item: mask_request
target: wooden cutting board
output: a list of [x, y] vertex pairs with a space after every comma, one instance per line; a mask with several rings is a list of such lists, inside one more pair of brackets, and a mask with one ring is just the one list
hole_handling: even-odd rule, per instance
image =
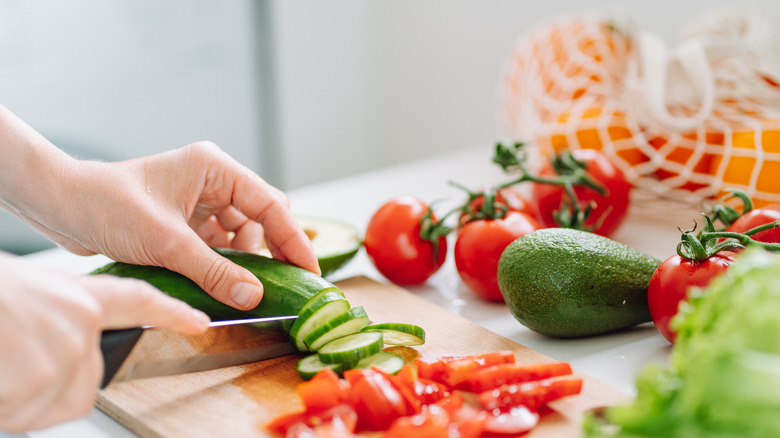
[[[226, 436], [236, 437], [271, 437], [263, 426], [280, 414], [301, 410], [295, 386], [301, 381], [294, 366], [301, 355], [295, 354], [258, 363], [190, 374], [137, 380], [112, 384], [98, 394], [97, 407], [118, 422], [142, 437]], [[337, 283], [353, 306], [362, 305], [374, 323], [385, 322], [405, 322], [419, 325], [426, 330], [426, 344], [412, 348], [399, 347], [392, 349], [411, 362], [419, 356], [467, 355], [507, 349], [514, 351], [519, 363], [548, 362], [552, 359], [490, 331], [396, 286], [377, 282], [365, 277], [356, 277]], [[552, 403], [553, 412], [545, 415], [540, 424], [528, 437], [581, 437], [581, 416], [588, 409], [613, 404], [628, 399], [627, 394], [582, 374], [584, 380], [583, 393]]]

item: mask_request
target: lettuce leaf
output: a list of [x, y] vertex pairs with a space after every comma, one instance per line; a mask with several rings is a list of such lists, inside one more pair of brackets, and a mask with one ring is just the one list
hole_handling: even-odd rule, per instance
[[586, 418], [584, 427], [588, 437], [780, 437], [780, 257], [760, 249], [750, 249], [743, 252], [725, 275], [713, 282], [707, 289], [693, 291], [688, 302], [681, 304], [679, 313], [672, 323], [678, 334], [667, 367], [649, 366], [637, 377], [637, 397], [632, 403], [607, 409], [601, 417], [591, 415]]

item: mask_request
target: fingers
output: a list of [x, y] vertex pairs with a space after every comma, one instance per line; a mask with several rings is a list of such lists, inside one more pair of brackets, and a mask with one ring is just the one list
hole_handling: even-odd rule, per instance
[[212, 247], [223, 248], [229, 247], [230, 243], [230, 236], [227, 230], [225, 230], [215, 217], [212, 216], [198, 226], [196, 230], [199, 237], [208, 245]]
[[258, 223], [249, 219], [234, 207], [231, 206], [216, 215], [216, 219], [224, 230], [229, 231], [234, 233], [234, 237], [230, 243], [230, 247], [239, 250], [256, 253], [262, 250], [264, 246], [264, 234], [263, 227]]
[[293, 263], [318, 274], [321, 272], [313, 249], [309, 240], [290, 210], [286, 196], [277, 189], [269, 185], [258, 176], [246, 171], [235, 182], [233, 201], [237, 208], [247, 217], [262, 224], [265, 234], [265, 239], [274, 257]]
[[214, 298], [230, 306], [243, 310], [249, 310], [257, 306], [262, 298], [263, 292], [262, 285], [258, 279], [246, 269], [232, 262], [218, 254], [193, 234], [189, 236], [183, 236], [179, 249], [168, 256], [164, 261], [165, 267], [180, 273], [191, 279]]
[[83, 278], [83, 285], [88, 289], [101, 305], [103, 313], [102, 329], [112, 329], [136, 327], [150, 325], [184, 334], [197, 334], [202, 332], [207, 328], [210, 321], [208, 317], [202, 312], [177, 299], [170, 297], [147, 283], [139, 280], [96, 275]]

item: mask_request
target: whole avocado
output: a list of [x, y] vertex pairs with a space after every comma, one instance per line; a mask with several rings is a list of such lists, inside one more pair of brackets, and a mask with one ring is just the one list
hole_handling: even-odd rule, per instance
[[651, 320], [647, 300], [647, 289], [650, 278], [662, 261], [613, 240], [588, 232], [565, 228], [548, 228], [536, 231], [514, 241], [505, 249], [499, 261], [497, 275], [498, 285], [511, 312], [518, 321], [533, 331], [553, 337], [582, 337], [618, 330]]

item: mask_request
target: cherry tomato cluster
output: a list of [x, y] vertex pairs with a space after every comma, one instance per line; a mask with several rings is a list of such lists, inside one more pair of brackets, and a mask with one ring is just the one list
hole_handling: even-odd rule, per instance
[[[674, 343], [676, 334], [670, 323], [679, 310], [680, 303], [687, 300], [688, 295], [693, 287], [704, 288], [716, 278], [724, 273], [736, 260], [737, 252], [751, 244], [775, 251], [780, 250], [780, 204], [771, 204], [758, 209], [753, 209], [752, 202], [744, 192], [734, 190], [731, 195], [717, 203], [710, 212], [704, 214], [704, 228], [696, 234], [694, 229], [683, 231], [681, 240], [677, 248], [677, 253], [664, 261], [657, 269], [651, 278], [648, 287], [648, 304], [652, 320], [659, 331], [667, 340]], [[743, 204], [741, 212], [720, 203], [732, 197], [741, 199]], [[721, 225], [717, 229], [715, 223]]]
[[[396, 284], [415, 285], [423, 283], [441, 267], [446, 259], [448, 247], [447, 236], [454, 231], [456, 238], [453, 253], [457, 270], [464, 284], [478, 296], [490, 301], [503, 302], [503, 297], [496, 282], [498, 261], [504, 249], [514, 240], [543, 227], [568, 227], [586, 230], [605, 236], [611, 235], [625, 219], [628, 210], [631, 186], [620, 171], [601, 152], [594, 150], [575, 150], [552, 157], [535, 175], [528, 171], [521, 144], [506, 146], [498, 143], [493, 160], [508, 173], [520, 173], [515, 179], [473, 192], [461, 186], [468, 196], [465, 203], [439, 218], [434, 214], [430, 205], [412, 196], [403, 196], [390, 200], [380, 207], [369, 221], [364, 240], [367, 254], [381, 274]], [[523, 183], [531, 184], [528, 199], [514, 187]], [[444, 221], [456, 212], [458, 217], [457, 225], [447, 226]]]
[[514, 436], [528, 432], [538, 424], [542, 410], [549, 402], [582, 392], [582, 379], [571, 377], [572, 369], [568, 363], [558, 362], [543, 364], [517, 364], [512, 351], [499, 351], [475, 356], [419, 359], [416, 370], [408, 365], [394, 376], [375, 368], [346, 370], [343, 380], [331, 370], [323, 369], [309, 381], [298, 384], [297, 392], [304, 406], [304, 411], [280, 416], [266, 426], [268, 430], [290, 437], [326, 436], [356, 437], [358, 433], [382, 431], [385, 438], [434, 437], [449, 437], [476, 438], [495, 435]]

